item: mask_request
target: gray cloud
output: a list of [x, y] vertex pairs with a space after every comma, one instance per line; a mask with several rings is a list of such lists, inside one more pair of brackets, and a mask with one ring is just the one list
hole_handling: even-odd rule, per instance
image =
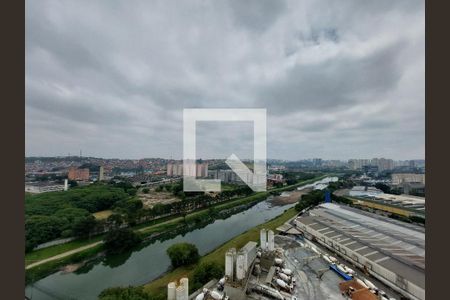
[[[82, 150], [87, 155], [110, 157], [180, 157], [182, 153], [182, 108], [235, 107], [265, 107], [268, 112], [268, 155], [274, 158], [297, 159], [311, 157], [340, 158], [382, 156], [404, 159], [424, 157], [424, 6], [423, 1], [268, 1], [136, 1], [131, 5], [125, 1], [56, 1], [26, 2], [26, 155], [64, 155]], [[221, 135], [214, 136], [201, 129], [199, 139], [208, 141], [201, 150], [202, 157], [214, 157], [219, 148], [223, 153], [233, 152], [233, 138], [251, 139], [243, 128], [232, 126], [221, 130]], [[236, 152], [248, 153], [253, 145], [248, 143], [237, 146]]]

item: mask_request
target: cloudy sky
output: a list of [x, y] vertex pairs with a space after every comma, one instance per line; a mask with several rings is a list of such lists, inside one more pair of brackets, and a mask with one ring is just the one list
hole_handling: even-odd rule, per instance
[[[113, 1], [105, 0], [83, 1], [26, 1], [26, 156], [46, 156], [76, 154], [82, 149], [83, 155], [120, 158], [169, 157], [180, 158], [182, 154], [182, 108], [267, 108], [268, 157], [286, 159], [321, 157], [327, 159], [386, 157], [397, 159], [423, 158], [425, 150], [424, 42], [424, 0], [371, 1], [283, 1], [279, 0], [225, 1]], [[204, 158], [229, 156], [233, 151], [241, 157], [252, 157], [252, 123], [198, 123], [197, 155]]]

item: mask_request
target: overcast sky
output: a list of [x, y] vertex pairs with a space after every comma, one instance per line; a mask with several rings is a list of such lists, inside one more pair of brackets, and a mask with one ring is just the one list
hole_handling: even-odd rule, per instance
[[[53, 1], [26, 1], [26, 156], [46, 156], [78, 154], [81, 148], [84, 155], [109, 158], [182, 157], [182, 108], [266, 108], [268, 116], [268, 157], [293, 160], [316, 157], [335, 159], [386, 157], [397, 159], [424, 158], [425, 147], [424, 42], [424, 0], [390, 1], [281, 1], [277, 0], [231, 1], [72, 1]], [[224, 158], [233, 152], [242, 157], [252, 157], [252, 123], [228, 124], [199, 123], [197, 155], [204, 158]]]

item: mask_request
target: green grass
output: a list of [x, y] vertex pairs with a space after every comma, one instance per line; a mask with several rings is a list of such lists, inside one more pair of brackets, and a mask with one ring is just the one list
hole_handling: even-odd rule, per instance
[[26, 276], [26, 282], [27, 284], [38, 280], [53, 273], [57, 270], [63, 266], [73, 263], [77, 263], [82, 261], [93, 256], [98, 253], [103, 249], [103, 245], [98, 245], [94, 247], [77, 253], [70, 256], [66, 257], [43, 264], [30, 269], [26, 270], [25, 274]]
[[90, 239], [76, 240], [70, 242], [41, 249], [30, 252], [25, 255], [25, 266], [30, 264], [65, 252], [94, 243], [103, 239], [105, 235], [101, 235]]
[[[228, 249], [233, 247], [238, 249], [244, 246], [249, 241], [259, 241], [259, 233], [262, 228], [270, 229], [274, 230], [285, 222], [294, 217], [297, 213], [294, 208], [289, 209], [281, 215], [263, 224], [259, 225], [236, 237], [230, 240], [209, 253], [205, 255], [201, 258], [199, 263], [204, 262], [212, 262], [224, 268], [224, 264], [225, 254]], [[166, 294], [167, 284], [172, 281], [177, 280], [183, 277], [188, 277], [192, 282], [192, 277], [193, 271], [196, 265], [186, 266], [180, 267], [145, 285], [144, 286], [144, 290], [152, 295]]]

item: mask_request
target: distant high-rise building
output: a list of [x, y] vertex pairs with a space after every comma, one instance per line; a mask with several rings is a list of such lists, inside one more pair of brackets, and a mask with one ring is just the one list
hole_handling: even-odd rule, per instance
[[350, 159], [348, 162], [349, 168], [355, 170], [359, 170], [363, 169], [365, 166], [374, 166], [378, 167], [378, 171], [382, 172], [380, 171], [390, 170], [394, 168], [394, 162], [392, 159], [378, 158], [377, 158], [370, 159]]
[[[206, 177], [208, 176], [208, 163], [204, 162], [200, 163], [193, 161], [187, 161], [185, 165], [186, 165], [186, 169], [185, 172], [187, 176]], [[167, 165], [167, 176], [183, 176], [184, 174], [184, 165], [182, 161], [180, 162], [169, 162]]]
[[99, 171], [98, 181], [103, 181], [104, 179], [104, 167], [102, 166], [100, 166]]

